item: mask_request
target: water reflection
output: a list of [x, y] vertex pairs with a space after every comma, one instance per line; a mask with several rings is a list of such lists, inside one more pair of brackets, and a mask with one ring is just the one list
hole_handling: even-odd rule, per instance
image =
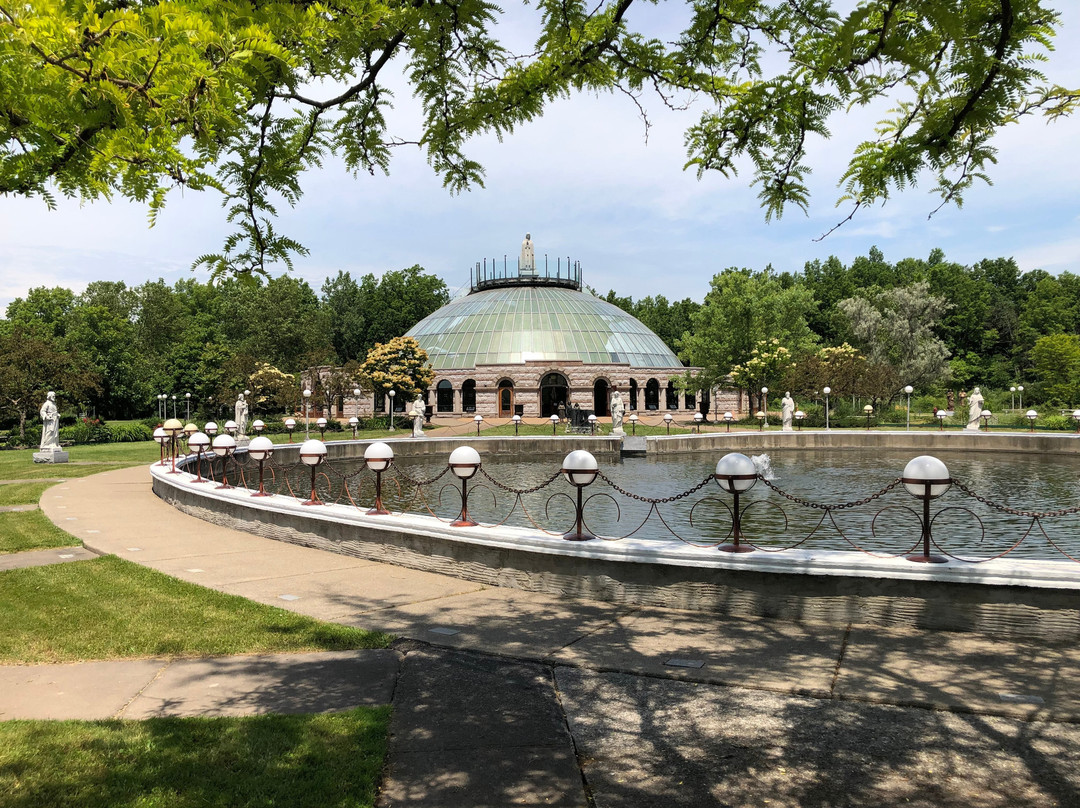
[[[829, 513], [796, 505], [759, 481], [742, 499], [747, 508], [742, 526], [747, 539], [767, 550], [799, 544], [804, 548], [844, 550], [855, 547], [882, 554], [906, 554], [920, 540], [919, 503], [899, 487], [867, 505]], [[587, 496], [606, 492], [616, 499], [594, 496], [584, 508], [588, 528], [601, 537], [616, 538], [632, 533], [637, 538], [671, 541], [673, 532], [684, 541], [706, 545], [723, 543], [729, 536], [731, 499], [711, 481], [694, 495], [658, 507], [618, 494], [600, 480], [584, 490]], [[1026, 511], [1056, 510], [1079, 505], [1080, 458], [1014, 454], [965, 454], [938, 452], [953, 476], [988, 500]], [[824, 505], [861, 500], [894, 482], [912, 456], [912, 452], [774, 451], [769, 458], [773, 484], [789, 495]], [[1062, 559], [1029, 518], [1000, 513], [963, 495], [955, 487], [934, 505], [934, 538], [943, 550], [961, 556], [981, 559], [1009, 551], [1020, 540], [1015, 556]], [[518, 498], [479, 475], [470, 483], [470, 512], [479, 522], [537, 526], [558, 535], [573, 524], [573, 488], [560, 477], [542, 490]], [[625, 491], [646, 498], [668, 498], [700, 484], [712, 473], [717, 457], [693, 454], [651, 458], [629, 458], [617, 463], [600, 463], [601, 472]], [[423, 512], [428, 506], [439, 516], [450, 520], [460, 511], [460, 488], [448, 475], [419, 494], [408, 486], [389, 486], [388, 507]], [[495, 458], [485, 459], [483, 469], [500, 484], [519, 489], [531, 488], [551, 477], [562, 457], [545, 457], [526, 462]], [[1042, 526], [1061, 549], [1080, 559], [1080, 519], [1074, 515], [1043, 519]], [[430, 478], [446, 467], [444, 458], [427, 461], [400, 461], [400, 469], [413, 478]]]

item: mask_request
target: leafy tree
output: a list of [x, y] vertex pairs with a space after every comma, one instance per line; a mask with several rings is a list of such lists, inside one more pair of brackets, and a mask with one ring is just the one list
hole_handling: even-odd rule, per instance
[[250, 400], [253, 412], [265, 412], [271, 409], [280, 412], [287, 412], [296, 404], [300, 397], [299, 383], [293, 374], [286, 373], [267, 363], [259, 362], [249, 379], [249, 388], [252, 392]]
[[901, 383], [924, 388], [948, 375], [948, 348], [933, 332], [950, 305], [943, 299], [930, 295], [928, 282], [920, 282], [910, 286], [887, 290], [868, 297], [854, 297], [842, 301], [837, 305], [847, 318], [854, 343], [868, 358], [871, 364], [892, 367]]
[[98, 378], [86, 368], [79, 353], [61, 348], [52, 340], [43, 338], [35, 332], [16, 327], [7, 334], [0, 335], [0, 411], [17, 419], [20, 438], [26, 440], [25, 426], [28, 416], [36, 412], [50, 389], [57, 393], [58, 404], [80, 402], [97, 387]]
[[368, 381], [361, 370], [360, 362], [351, 360], [343, 366], [330, 368], [315, 375], [313, 380], [312, 391], [321, 395], [323, 399], [324, 413], [333, 414], [335, 401], [341, 400], [352, 395], [352, 391], [359, 387], [363, 389], [369, 387]]
[[1031, 358], [1034, 370], [1041, 381], [1043, 397], [1047, 400], [1061, 405], [1072, 406], [1080, 403], [1080, 338], [1075, 334], [1056, 334], [1039, 338], [1032, 349]]
[[37, 334], [45, 339], [61, 338], [66, 334], [67, 316], [74, 306], [75, 297], [72, 291], [61, 287], [37, 287], [29, 290], [25, 299], [17, 298], [8, 305], [5, 315], [13, 327]]
[[[90, 199], [120, 195], [148, 204], [152, 222], [171, 188], [218, 189], [235, 228], [219, 252], [198, 259], [215, 273], [265, 273], [267, 265], [307, 251], [272, 226], [278, 203], [297, 204], [304, 171], [336, 153], [350, 173], [388, 171], [393, 146], [418, 143], [450, 191], [483, 183], [483, 168], [464, 152], [467, 139], [488, 132], [501, 137], [542, 114], [547, 104], [574, 92], [620, 90], [636, 98], [648, 86], [670, 107], [691, 94], [704, 99], [707, 107], [686, 135], [689, 167], [731, 175], [748, 163], [768, 218], [809, 204], [809, 142], [829, 134], [828, 117], [849, 104], [891, 109], [859, 145], [840, 180], [851, 214], [913, 184], [928, 169], [943, 203], [957, 202], [997, 158], [991, 139], [1001, 127], [1035, 111], [1054, 117], [1073, 112], [1080, 94], [1046, 83], [1036, 61], [1050, 45], [1060, 16], [1042, 0], [866, 0], [843, 12], [827, 0], [687, 4], [686, 30], [663, 41], [631, 26], [633, 0], [539, 0], [533, 52], [514, 55], [501, 44], [497, 6], [484, 0], [447, 3], [340, 0], [334, 4], [236, 0], [149, 2], [28, 0], [0, 9], [0, 193], [42, 196], [52, 205], [54, 192]], [[424, 110], [419, 133], [391, 133], [385, 117], [398, 69]]]
[[66, 344], [77, 348], [100, 381], [100, 386], [90, 397], [90, 402], [100, 413], [115, 417], [131, 417], [144, 411], [151, 394], [149, 365], [136, 349], [133, 323], [104, 306], [84, 305], [74, 308], [68, 318]]
[[703, 383], [710, 385], [718, 383], [735, 367], [749, 360], [755, 347], [766, 340], [775, 339], [796, 354], [814, 344], [815, 338], [807, 325], [807, 316], [814, 306], [813, 295], [802, 284], [784, 288], [778, 279], [768, 271], [754, 272], [747, 269], [728, 269], [714, 277], [704, 303], [692, 318], [693, 330], [682, 339], [680, 357], [691, 365], [701, 367]]
[[350, 273], [339, 271], [335, 279], [327, 278], [322, 285], [322, 306], [327, 310], [330, 327], [330, 339], [338, 361], [342, 363], [350, 359], [364, 355], [371, 346], [367, 344], [367, 324], [360, 285], [351, 277]]
[[787, 376], [795, 363], [791, 352], [775, 338], [770, 340], [760, 342], [752, 351], [752, 355], [746, 362], [731, 369], [730, 376], [733, 383], [750, 391], [752, 395], [758, 394], [763, 387], [771, 387], [775, 390], [778, 383]]
[[369, 353], [361, 368], [361, 375], [365, 388], [385, 393], [394, 390], [396, 395], [409, 399], [428, 389], [434, 379], [434, 372], [430, 366], [428, 356], [416, 340], [410, 337], [398, 337], [384, 344], [378, 344]]
[[449, 292], [444, 282], [436, 276], [427, 274], [421, 266], [415, 265], [402, 270], [385, 272], [376, 283], [372, 275], [364, 276], [362, 284], [362, 304], [368, 320], [364, 344], [368, 347], [391, 340], [404, 334], [419, 321], [449, 302]]

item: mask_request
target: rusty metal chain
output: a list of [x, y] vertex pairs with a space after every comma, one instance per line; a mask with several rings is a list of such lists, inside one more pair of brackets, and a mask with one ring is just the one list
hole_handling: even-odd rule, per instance
[[1042, 512], [1035, 512], [1025, 511], [1006, 506], [988, 499], [976, 493], [956, 478], [952, 478], [952, 483], [964, 494], [989, 507], [1008, 514], [1035, 519], [1063, 516], [1080, 513], [1080, 506], [1075, 506], [1071, 508]]
[[433, 484], [447, 474], [450, 469], [449, 464], [445, 467], [434, 477], [428, 480], [416, 480], [411, 477], [395, 464], [392, 467], [393, 473], [412, 485], [418, 487], [422, 487]]
[[651, 498], [635, 494], [624, 489], [619, 486], [602, 472], [597, 472], [600, 478], [617, 492], [629, 498], [654, 505], [674, 502], [684, 498], [700, 490], [704, 487], [713, 479], [711, 475], [707, 477], [700, 483], [694, 487], [679, 494], [664, 498]]
[[526, 489], [515, 489], [500, 482], [494, 478], [481, 466], [480, 472], [487, 480], [500, 489], [519, 496], [534, 493], [549, 485], [562, 473], [561, 470], [557, 470], [548, 478], [534, 487]]
[[876, 493], [862, 499], [850, 502], [837, 504], [827, 504], [811, 502], [783, 491], [770, 481], [759, 476], [760, 480], [769, 488], [792, 502], [809, 508], [828, 511], [843, 510], [852, 508], [867, 504], [894, 489], [901, 483], [901, 478], [897, 478]]

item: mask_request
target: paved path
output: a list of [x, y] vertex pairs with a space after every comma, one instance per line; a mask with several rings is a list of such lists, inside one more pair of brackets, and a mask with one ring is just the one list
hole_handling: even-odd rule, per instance
[[[153, 496], [145, 469], [136, 468], [70, 481], [46, 491], [40, 506], [49, 517], [98, 552], [112, 553], [187, 580], [323, 619], [394, 633], [403, 638], [375, 679], [396, 686], [389, 767], [381, 798], [382, 806], [545, 804], [574, 806], [687, 805], [1080, 805], [1080, 650], [1060, 645], [994, 640], [977, 635], [806, 625], [569, 600], [480, 584], [279, 543], [211, 525], [179, 513]], [[131, 666], [131, 687], [146, 687], [143, 697], [109, 696], [109, 677], [89, 697], [127, 715], [166, 710], [170, 702], [201, 715], [222, 709], [221, 701], [189, 696], [171, 680], [145, 685], [166, 662], [144, 660], [106, 665]], [[0, 690], [15, 702], [65, 666], [0, 669]], [[194, 684], [241, 661], [177, 662], [166, 667], [197, 665], [187, 679]], [[252, 710], [256, 691], [289, 689], [266, 682], [223, 700]], [[273, 669], [289, 670], [263, 658], [257, 666], [274, 683]]]

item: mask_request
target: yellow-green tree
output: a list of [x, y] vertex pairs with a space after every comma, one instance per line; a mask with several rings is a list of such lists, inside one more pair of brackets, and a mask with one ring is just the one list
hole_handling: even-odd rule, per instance
[[397, 396], [413, 397], [430, 387], [434, 379], [434, 373], [429, 363], [429, 357], [413, 337], [397, 337], [386, 343], [379, 343], [369, 352], [361, 370], [363, 379], [371, 389], [385, 393], [393, 389]]
[[251, 402], [254, 412], [264, 412], [270, 407], [283, 412], [291, 409], [299, 399], [299, 385], [295, 376], [280, 370], [269, 363], [259, 362], [255, 370], [248, 379], [252, 393]]

